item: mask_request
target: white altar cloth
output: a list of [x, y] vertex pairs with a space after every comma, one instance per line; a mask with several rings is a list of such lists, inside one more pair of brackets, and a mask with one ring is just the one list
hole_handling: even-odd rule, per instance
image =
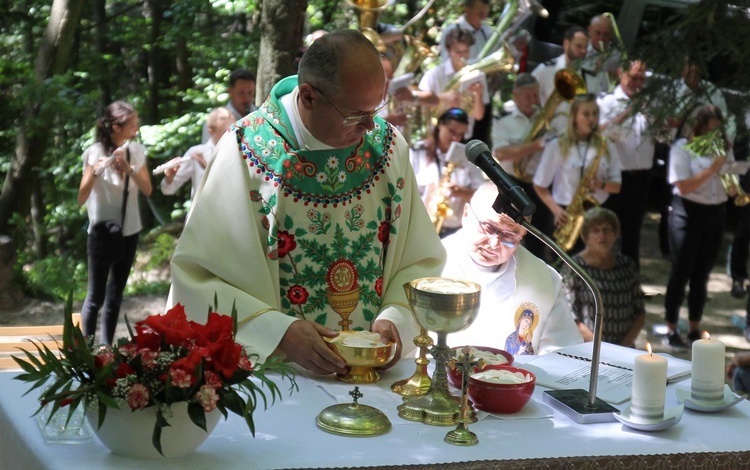
[[[461, 447], [444, 443], [443, 438], [452, 427], [436, 427], [406, 421], [398, 417], [395, 408], [401, 398], [385, 391], [392, 382], [412, 375], [415, 366], [413, 360], [404, 360], [393, 369], [383, 373], [380, 384], [359, 386], [364, 395], [359, 403], [374, 405], [386, 413], [394, 426], [387, 434], [375, 437], [344, 437], [323, 432], [314, 424], [317, 413], [337, 401], [312, 379], [298, 375], [299, 392], [285, 397], [266, 411], [255, 410], [256, 434], [254, 440], [242, 419], [230, 414], [228, 421], [221, 421], [211, 436], [196, 452], [183, 458], [166, 460], [134, 460], [113, 455], [95, 438], [91, 444], [61, 445], [46, 445], [32, 413], [36, 407], [36, 391], [22, 398], [29, 385], [13, 379], [17, 372], [0, 372], [0, 469], [14, 470], [55, 469], [154, 469], [177, 468], [181, 470], [204, 469], [261, 469], [403, 465], [492, 460], [588, 456], [667, 454], [706, 452], [750, 452], [749, 424], [750, 402], [744, 401], [724, 412], [709, 414], [686, 410], [680, 422], [669, 430], [653, 433], [631, 430], [618, 422], [580, 425], [557, 413], [551, 418], [503, 420], [489, 416], [469, 428], [478, 435], [479, 444], [472, 447]], [[668, 386], [667, 407], [677, 405], [675, 386], [688, 386], [689, 380]], [[538, 386], [532, 399], [542, 404], [542, 389]]]

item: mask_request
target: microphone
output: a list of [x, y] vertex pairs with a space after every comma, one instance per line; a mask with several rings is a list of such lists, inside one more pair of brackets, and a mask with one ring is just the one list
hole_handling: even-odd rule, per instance
[[466, 156], [469, 161], [479, 167], [495, 184], [499, 189], [501, 193], [503, 193], [509, 198], [512, 205], [524, 218], [530, 216], [536, 211], [536, 206], [515, 180], [510, 177], [495, 160], [492, 156], [489, 148], [485, 143], [480, 140], [475, 139], [470, 141], [466, 146]]

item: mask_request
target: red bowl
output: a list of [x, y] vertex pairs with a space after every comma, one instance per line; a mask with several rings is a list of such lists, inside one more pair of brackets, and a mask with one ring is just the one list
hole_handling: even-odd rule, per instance
[[477, 379], [473, 376], [469, 376], [468, 394], [475, 408], [489, 413], [510, 414], [518, 412], [527, 404], [531, 397], [535, 387], [536, 378], [534, 374], [524, 369], [512, 366], [503, 365], [487, 366], [485, 369], [506, 370], [513, 372], [520, 372], [530, 376], [531, 381], [518, 384], [506, 384], [489, 382]]
[[[513, 355], [503, 350], [484, 346], [470, 346], [475, 349], [488, 352], [505, 357], [508, 362], [502, 365], [510, 365], [513, 363], [514, 359]], [[461, 388], [462, 384], [462, 372], [457, 368], [451, 369], [450, 367], [446, 367], [449, 380], [454, 387]], [[452, 348], [456, 353], [457, 358], [460, 354], [462, 349], [467, 346], [460, 346], [462, 347]], [[476, 367], [474, 368], [474, 372], [478, 372], [494, 364], [487, 364], [484, 368]], [[494, 365], [500, 365], [499, 363]]]

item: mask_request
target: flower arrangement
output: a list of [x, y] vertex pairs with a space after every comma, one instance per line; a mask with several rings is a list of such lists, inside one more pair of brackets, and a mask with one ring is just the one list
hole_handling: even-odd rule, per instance
[[81, 403], [86, 410], [91, 404], [98, 406], [99, 428], [105, 422], [107, 407], [119, 408], [125, 406], [135, 411], [156, 405], [156, 421], [152, 437], [153, 446], [161, 453], [161, 430], [168, 424], [169, 408], [173, 403], [188, 402], [188, 415], [194, 424], [206, 431], [206, 413], [218, 409], [226, 419], [228, 410], [243, 417], [254, 436], [255, 430], [252, 416], [259, 398], [268, 406], [264, 388], [271, 394], [271, 403], [281, 396], [280, 388], [265, 374], [274, 371], [290, 381], [290, 393], [298, 388], [292, 367], [278, 358], [271, 358], [262, 364], [253, 361], [256, 357], [247, 353], [234, 339], [237, 328], [236, 310], [229, 316], [211, 312], [205, 325], [188, 320], [183, 307], [179, 304], [163, 315], [152, 315], [135, 324], [135, 333], [125, 318], [131, 338], [121, 338], [113, 345], [93, 346], [93, 338], [87, 338], [72, 323], [70, 299], [65, 314], [62, 345], [59, 356], [43, 345], [34, 343], [41, 359], [25, 351], [26, 360], [13, 356], [24, 372], [14, 378], [34, 384], [28, 392], [52, 382], [40, 395], [38, 413], [46, 406], [51, 405], [50, 419], [57, 412], [67, 407], [69, 419]]

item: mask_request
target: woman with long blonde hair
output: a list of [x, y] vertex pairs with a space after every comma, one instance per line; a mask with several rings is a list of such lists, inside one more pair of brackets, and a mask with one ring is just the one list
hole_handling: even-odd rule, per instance
[[[571, 106], [566, 132], [546, 145], [533, 181], [535, 190], [541, 199], [550, 210], [554, 218], [554, 227], [566, 223], [568, 216], [565, 208], [571, 203], [581, 183], [601, 205], [611, 194], [620, 192], [621, 176], [619, 158], [615, 147], [599, 132], [599, 108], [594, 94], [585, 94], [575, 98]], [[597, 170], [591, 178], [581, 181], [593, 161], [599, 159]]]

